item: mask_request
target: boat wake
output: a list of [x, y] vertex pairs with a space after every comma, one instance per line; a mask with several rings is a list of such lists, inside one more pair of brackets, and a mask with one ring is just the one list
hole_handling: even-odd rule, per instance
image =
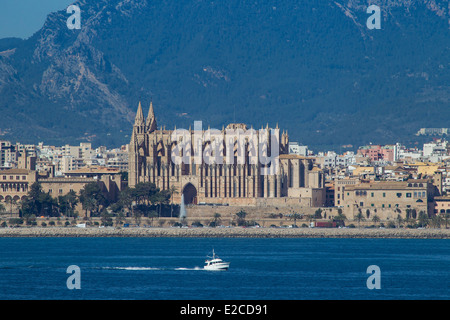
[[198, 270], [202, 270], [204, 269], [200, 267], [196, 267], [194, 268], [176, 268], [173, 270], [184, 270], [191, 271]]
[[133, 267], [129, 266], [131, 267], [105, 267], [102, 269], [117, 270], [122, 270], [137, 271], [141, 271], [158, 270], [162, 270], [162, 268], [143, 267]]
[[139, 271], [156, 271], [160, 270], [171, 271], [169, 270], [176, 271], [193, 271], [202, 270], [204, 269], [200, 267], [188, 268], [183, 267], [169, 268], [165, 268], [145, 267], [141, 267], [130, 266], [126, 267], [104, 267], [101, 269], [116, 270]]

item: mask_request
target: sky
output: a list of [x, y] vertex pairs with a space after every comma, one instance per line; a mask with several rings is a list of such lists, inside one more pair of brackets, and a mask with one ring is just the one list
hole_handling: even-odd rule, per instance
[[16, 37], [25, 39], [31, 36], [42, 27], [48, 14], [52, 12], [66, 9], [71, 4], [75, 2], [75, 0], [0, 0], [0, 38], [12, 37]]

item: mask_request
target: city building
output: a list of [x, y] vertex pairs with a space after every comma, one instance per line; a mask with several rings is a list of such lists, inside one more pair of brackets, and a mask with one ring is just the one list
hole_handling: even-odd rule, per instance
[[[277, 136], [273, 133], [278, 127], [274, 130], [266, 126], [266, 130], [249, 130], [245, 124], [231, 124], [215, 132], [223, 138], [223, 145], [215, 143], [216, 136], [211, 136], [209, 130], [177, 130], [176, 133], [183, 132], [183, 137], [174, 139], [174, 130], [158, 129], [152, 103], [149, 109], [148, 118], [144, 118], [141, 104], [139, 103], [129, 148], [129, 185], [133, 187], [140, 182], [152, 182], [162, 190], [175, 187], [180, 194], [174, 195], [174, 201], [179, 203], [182, 196], [186, 204], [205, 203], [217, 203], [231, 205], [275, 205], [298, 204], [308, 206], [325, 206], [325, 192], [323, 172], [314, 165], [314, 158], [289, 153], [289, 140], [287, 132]], [[263, 170], [271, 170], [270, 165], [264, 164], [260, 156], [259, 144], [250, 143], [255, 140], [260, 141], [271, 141], [269, 149], [275, 148], [279, 155], [279, 169], [269, 174], [263, 174]], [[183, 157], [185, 150], [195, 150], [201, 155], [208, 153], [215, 156], [222, 151], [222, 163], [207, 163], [205, 157], [200, 157], [199, 161], [192, 156], [182, 163], [176, 163], [178, 159], [172, 159], [172, 152], [178, 150]], [[241, 139], [237, 135], [229, 136], [226, 130], [250, 134]], [[250, 159], [257, 160], [252, 163]], [[218, 146], [219, 150], [214, 149]]]

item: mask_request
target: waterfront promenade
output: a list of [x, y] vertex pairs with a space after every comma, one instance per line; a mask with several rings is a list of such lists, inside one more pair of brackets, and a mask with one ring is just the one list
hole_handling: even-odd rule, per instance
[[450, 229], [434, 229], [430, 228], [422, 229], [392, 228], [278, 228], [249, 228], [235, 227], [213, 228], [185, 228], [163, 227], [137, 227], [121, 228], [107, 227], [103, 228], [95, 227], [80, 228], [76, 227], [21, 227], [19, 228], [0, 228], [0, 237], [206, 237], [229, 238], [243, 238], [247, 237], [252, 238], [398, 238], [437, 239], [450, 239]]

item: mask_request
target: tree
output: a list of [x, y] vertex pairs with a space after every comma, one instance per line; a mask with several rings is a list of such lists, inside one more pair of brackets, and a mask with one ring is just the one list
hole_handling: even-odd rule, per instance
[[43, 215], [51, 217], [55, 217], [59, 216], [58, 205], [57, 199], [52, 198], [50, 194], [48, 193], [42, 192], [39, 197], [39, 201], [41, 206], [41, 210], [40, 215]]
[[399, 229], [402, 223], [403, 223], [403, 219], [400, 214], [398, 214], [396, 219], [397, 221], [397, 226]]
[[31, 185], [26, 198], [22, 201], [21, 206], [22, 207], [21, 212], [24, 217], [33, 215], [38, 216], [59, 216], [58, 206], [58, 202], [56, 199], [52, 198], [50, 194], [42, 191], [41, 185], [37, 181]]
[[158, 216], [160, 216], [161, 212], [161, 208], [162, 204], [166, 204], [169, 202], [170, 196], [170, 192], [169, 190], [165, 190], [159, 191], [159, 189], [157, 189], [158, 191], [149, 198], [150, 203], [157, 205], [159, 209]]
[[301, 219], [302, 217], [303, 216], [297, 213], [293, 213], [290, 217], [290, 219], [294, 220], [294, 226], [297, 227], [296, 223], [297, 219]]
[[62, 214], [66, 216], [69, 216], [68, 211], [69, 213], [69, 205], [64, 196], [58, 196], [57, 201], [59, 209]]
[[85, 185], [83, 189], [80, 190], [80, 196], [79, 198], [85, 212], [85, 218], [87, 218], [88, 210], [91, 216], [93, 212], [98, 213], [101, 207], [106, 205], [107, 201], [100, 187], [96, 182], [92, 182]]
[[434, 228], [440, 228], [441, 224], [443, 220], [443, 219], [440, 215], [437, 215], [433, 216], [430, 222], [430, 225]]
[[365, 219], [361, 211], [361, 208], [360, 210], [359, 208], [358, 213], [355, 217], [355, 219], [358, 223], [358, 227], [360, 227], [360, 222], [365, 220]]
[[378, 217], [379, 216], [375, 214], [372, 218], [372, 221], [376, 224], [380, 222], [382, 220]]
[[344, 225], [344, 221], [348, 220], [347, 219], [347, 217], [342, 213], [342, 209], [338, 209], [338, 215], [333, 219], [335, 220], [340, 223], [339, 224], [340, 226]]
[[75, 210], [76, 205], [79, 203], [79, 200], [75, 192], [75, 191], [72, 190], [64, 196], [66, 202], [68, 206], [69, 212], [68, 211], [69, 216], [77, 217]]
[[103, 209], [100, 215], [101, 219], [101, 224], [104, 226], [112, 226], [113, 224], [112, 215], [108, 213], [106, 209]]
[[413, 208], [411, 212], [411, 215], [412, 219], [416, 219], [417, 217], [417, 213], [416, 209]]
[[121, 211], [117, 213], [115, 219], [115, 225], [117, 226], [122, 225], [125, 221], [125, 217], [123, 212]]
[[410, 219], [412, 216], [412, 209], [408, 208], [406, 210], [406, 219]]
[[129, 213], [133, 216], [133, 201], [135, 200], [135, 196], [134, 192], [135, 190], [136, 189], [127, 187], [120, 192], [118, 202], [116, 203], [119, 207], [123, 208], [127, 208]]
[[152, 203], [152, 199], [159, 191], [159, 190], [154, 183], [148, 182], [139, 182], [134, 188], [134, 192], [132, 192], [132, 195], [134, 195], [136, 203], [139, 204], [144, 203], [148, 203], [146, 204]]
[[42, 200], [41, 196], [43, 193], [41, 185], [37, 182], [34, 182], [30, 187], [29, 191], [28, 191], [26, 199], [22, 201], [22, 214], [26, 215], [29, 214], [41, 215], [42, 204], [41, 200]]
[[419, 222], [419, 224], [420, 224], [422, 228], [427, 225], [428, 221], [428, 216], [424, 211], [420, 211], [419, 214], [418, 218]]
[[320, 208], [316, 210], [314, 214], [314, 219], [321, 219], [322, 217], [322, 211]]
[[244, 211], [242, 210], [236, 213], [237, 218], [237, 222], [238, 226], [245, 226], [246, 224], [246, 219], [245, 221], [247, 213]]
[[221, 214], [217, 213], [214, 213], [213, 219], [210, 223], [211, 228], [212, 227], [215, 227], [221, 223]]

